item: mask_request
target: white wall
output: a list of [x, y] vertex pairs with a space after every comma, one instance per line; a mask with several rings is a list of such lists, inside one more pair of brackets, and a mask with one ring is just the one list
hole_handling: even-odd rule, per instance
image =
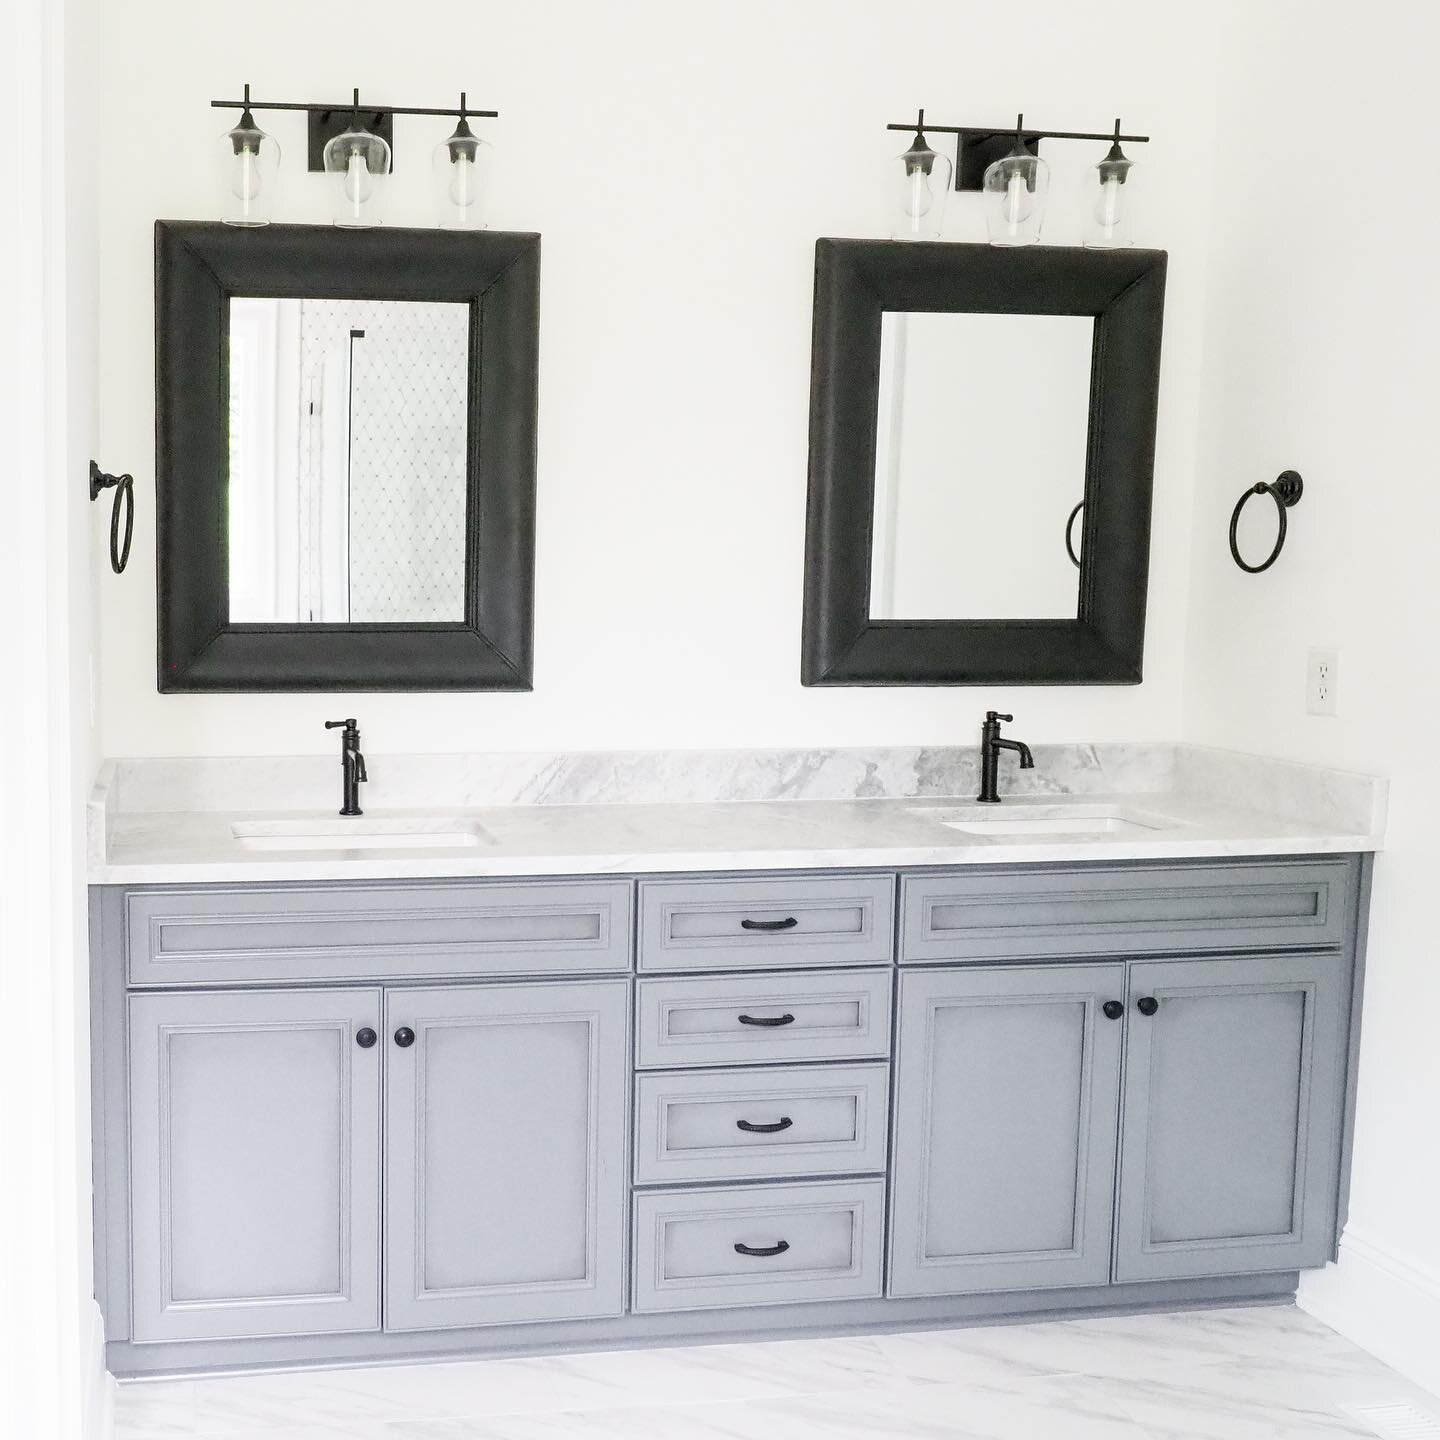
[[[707, 12], [669, 0], [512, 0], [463, 6], [416, 0], [402, 10], [361, 0], [344, 12], [285, 0], [253, 0], [240, 24], [222, 4], [132, 0], [102, 10], [104, 74], [103, 126], [102, 442], [109, 463], [136, 473], [141, 516], [130, 574], [105, 588], [103, 737], [108, 754], [289, 753], [327, 749], [321, 719], [358, 711], [371, 750], [879, 743], [970, 740], [985, 706], [1003, 698], [1027, 740], [1171, 738], [1178, 726], [1213, 100], [1213, 20], [1208, 10], [1123, 0], [1039, 0], [1020, 17], [1002, 8], [843, 0], [742, 0]], [[158, 697], [154, 684], [151, 222], [212, 216], [212, 145], [233, 117], [207, 103], [250, 80], [258, 97], [343, 98], [355, 82], [376, 99], [433, 104], [462, 89], [497, 109], [498, 224], [544, 233], [536, 692], [522, 696]], [[1145, 685], [1141, 687], [1045, 689], [991, 694], [942, 689], [806, 690], [798, 684], [813, 246], [819, 235], [884, 235], [882, 167], [909, 142], [882, 129], [926, 104], [935, 119], [1005, 123], [1021, 105], [1042, 125], [1107, 129], [1117, 112], [1155, 137], [1136, 176], [1152, 182], [1150, 239], [1172, 250]], [[400, 120], [394, 219], [428, 224], [429, 147], [446, 133], [440, 121]], [[284, 149], [290, 219], [325, 219], [323, 180], [304, 173], [301, 122], [265, 116]], [[1104, 147], [1053, 146], [1052, 239], [1078, 239], [1080, 173]], [[984, 236], [976, 196], [955, 196], [947, 229], [953, 238]]]
[[[1185, 738], [1391, 775], [1390, 847], [1376, 865], [1350, 1238], [1340, 1267], [1305, 1288], [1316, 1312], [1440, 1391], [1440, 1147], [1434, 1108], [1440, 1092], [1440, 943], [1435, 918], [1440, 759], [1434, 736], [1440, 673], [1430, 652], [1439, 611], [1440, 484], [1434, 432], [1440, 304], [1440, 212], [1430, 127], [1440, 26], [1434, 7], [1394, 0], [1358, 7], [1335, 0], [1239, 0], [1232, 13], [1217, 169], [1213, 269], [1184, 704]], [[1231, 507], [1244, 487], [1296, 467], [1307, 482], [1282, 559], [1265, 576], [1245, 576], [1230, 561], [1224, 538]], [[1339, 718], [1307, 718], [1303, 699], [1307, 646], [1340, 647]]]
[[87, 705], [91, 614], [87, 463], [94, 452], [97, 270], [93, 6], [90, 0], [18, 0], [0, 9], [0, 126], [12, 139], [12, 175], [0, 195], [0, 444], [4, 459], [8, 554], [0, 572], [0, 670], [10, 682], [0, 712], [0, 1011], [6, 1026], [0, 1061], [0, 1425], [8, 1436], [99, 1436], [109, 1432], [109, 1383], [103, 1371], [99, 1314], [91, 1296], [88, 1001], [84, 891], [83, 803], [99, 752]]

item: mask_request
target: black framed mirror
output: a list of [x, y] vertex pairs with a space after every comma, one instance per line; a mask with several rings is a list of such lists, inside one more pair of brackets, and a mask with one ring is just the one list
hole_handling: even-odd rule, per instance
[[535, 234], [269, 225], [261, 229], [162, 220], [156, 224], [156, 323], [158, 684], [161, 691], [527, 690], [531, 688], [540, 236]]
[[1141, 682], [1166, 254], [1153, 251], [821, 239], [816, 248], [802, 666], [805, 685], [1132, 684]]

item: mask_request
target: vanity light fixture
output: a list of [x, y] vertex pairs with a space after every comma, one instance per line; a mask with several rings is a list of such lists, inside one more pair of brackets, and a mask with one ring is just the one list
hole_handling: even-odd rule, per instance
[[263, 225], [272, 218], [280, 153], [278, 144], [255, 124], [252, 112], [266, 110], [304, 111], [308, 117], [308, 169], [331, 176], [334, 224], [346, 228], [364, 228], [379, 224], [387, 178], [393, 167], [393, 117], [399, 115], [456, 117], [455, 131], [438, 147], [444, 156], [443, 183], [436, 179], [441, 203], [439, 222], [443, 228], [479, 228], [484, 165], [493, 148], [472, 133], [469, 120], [498, 117], [498, 111], [470, 109], [462, 91], [459, 107], [361, 106], [358, 87], [348, 103], [252, 101], [247, 83], [242, 100], [211, 100], [214, 108], [239, 108], [242, 112], [238, 125], [221, 137], [224, 183], [221, 218], [232, 225]]
[[249, 227], [266, 225], [272, 217], [280, 156], [279, 144], [256, 124], [251, 110], [250, 86], [245, 84], [242, 114], [235, 126], [219, 138], [222, 221], [231, 225]]
[[986, 196], [987, 228], [990, 244], [1000, 246], [1020, 246], [1039, 242], [1049, 185], [1049, 166], [1027, 144], [1022, 114], [1017, 117], [1013, 149], [988, 166], [983, 177], [982, 188]]
[[[917, 143], [901, 157], [907, 179], [911, 178], [910, 156], [923, 163], [928, 148], [923, 131], [956, 136], [955, 164], [950, 169], [955, 190], [984, 192], [986, 198], [987, 232], [991, 245], [1010, 247], [1038, 242], [1043, 221], [1049, 182], [1049, 166], [1039, 155], [1040, 140], [1109, 141], [1111, 148], [1093, 169], [1093, 190], [1086, 190], [1091, 209], [1084, 228], [1084, 243], [1094, 248], [1117, 248], [1133, 244], [1129, 186], [1132, 163], [1120, 145], [1149, 143], [1149, 136], [1122, 133], [1118, 118], [1112, 133], [1053, 131], [1025, 127], [1023, 113], [1011, 129], [923, 124], [924, 110], [917, 122], [890, 122], [889, 131], [914, 131]], [[939, 156], [924, 173], [934, 187]], [[930, 231], [920, 238], [939, 238], [938, 218]], [[906, 214], [904, 196], [897, 207]]]
[[950, 161], [930, 147], [924, 133], [924, 108], [918, 111], [912, 143], [897, 159], [899, 170], [891, 169], [895, 193], [892, 215], [892, 239], [936, 240], [940, 238], [944, 212], [949, 193], [953, 168]]
[[468, 122], [466, 93], [462, 91], [456, 126], [452, 134], [435, 147], [432, 160], [439, 226], [448, 229], [484, 228], [480, 200], [485, 190], [493, 147], [487, 142], [475, 136]]

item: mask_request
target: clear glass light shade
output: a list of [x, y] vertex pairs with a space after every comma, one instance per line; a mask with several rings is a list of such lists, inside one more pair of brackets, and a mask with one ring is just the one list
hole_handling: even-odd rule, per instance
[[262, 226], [273, 218], [278, 182], [280, 151], [277, 141], [257, 127], [250, 112], [246, 110], [235, 127], [220, 136], [217, 142], [217, 171], [219, 178], [220, 217], [224, 223], [239, 226]]
[[486, 226], [485, 209], [489, 196], [493, 147], [472, 134], [467, 123], [462, 120], [452, 135], [435, 147], [432, 160], [432, 178], [437, 224], [445, 229], [480, 229]]
[[989, 165], [983, 179], [989, 244], [1000, 246], [1018, 246], [1037, 243], [1040, 237], [1049, 189], [1049, 165], [1040, 157], [1016, 151]]
[[1082, 239], [1085, 246], [1092, 248], [1124, 248], [1134, 244], [1134, 163], [1124, 156], [1116, 143], [1106, 157], [1091, 169], [1086, 188], [1086, 209]]
[[890, 202], [889, 206], [891, 239], [938, 240], [941, 236], [945, 211], [951, 188], [953, 168], [949, 160], [929, 147], [922, 134], [917, 133], [910, 147], [891, 164], [889, 171]]
[[351, 228], [365, 228], [382, 223], [382, 207], [387, 179], [391, 168], [391, 148], [383, 138], [365, 129], [353, 118], [350, 127], [326, 143], [323, 154], [324, 167], [333, 185], [333, 220], [336, 225]]

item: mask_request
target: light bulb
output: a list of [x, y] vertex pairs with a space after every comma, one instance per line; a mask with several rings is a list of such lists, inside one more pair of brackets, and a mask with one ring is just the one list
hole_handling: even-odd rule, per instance
[[1110, 175], [1103, 181], [1094, 210], [1094, 218], [1102, 233], [1103, 238], [1113, 238], [1115, 229], [1121, 217], [1121, 181], [1118, 175]]
[[232, 194], [241, 202], [244, 213], [248, 214], [251, 206], [260, 193], [262, 186], [257, 151], [244, 144], [236, 155], [232, 173]]
[[906, 213], [911, 219], [920, 219], [928, 214], [934, 201], [934, 193], [929, 176], [919, 164], [910, 168], [909, 180], [905, 205]]
[[447, 189], [448, 198], [453, 205], [460, 209], [466, 209], [473, 203], [475, 196], [475, 163], [473, 157], [463, 154], [458, 154], [451, 160], [451, 172]]
[[1030, 199], [1025, 177], [1017, 167], [1011, 174], [1007, 182], [1002, 213], [1006, 224], [1012, 234], [1016, 233], [1020, 225], [1029, 218], [1031, 211]]
[[358, 146], [349, 151], [344, 185], [345, 197], [357, 215], [362, 205], [369, 201], [373, 192], [373, 180], [364, 155]]

